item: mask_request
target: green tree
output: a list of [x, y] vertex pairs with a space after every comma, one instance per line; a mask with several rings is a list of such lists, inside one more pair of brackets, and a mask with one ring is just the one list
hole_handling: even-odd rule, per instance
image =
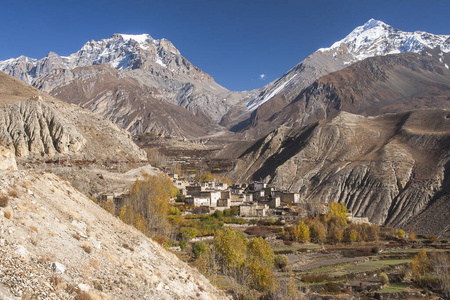
[[193, 252], [196, 258], [200, 257], [202, 255], [209, 254], [210, 252], [209, 246], [204, 242], [200, 241], [201, 242], [196, 242], [193, 247]]

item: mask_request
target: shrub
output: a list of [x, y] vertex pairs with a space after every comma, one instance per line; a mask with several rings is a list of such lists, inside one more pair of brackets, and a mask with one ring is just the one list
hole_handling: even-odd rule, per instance
[[374, 254], [378, 254], [379, 252], [379, 248], [377, 246], [373, 246], [375, 247], [372, 247], [371, 252]]
[[265, 221], [265, 224], [271, 226], [269, 225], [274, 225], [275, 223], [275, 222], [274, 218], [271, 217], [269, 218]]
[[279, 269], [283, 269], [288, 265], [289, 261], [289, 259], [287, 255], [286, 255], [279, 254], [275, 255], [275, 266], [279, 268]]
[[432, 243], [434, 243], [438, 241], [437, 237], [434, 235], [433, 235], [429, 237], [429, 241]]
[[200, 257], [203, 254], [209, 252], [209, 246], [204, 242], [196, 242], [193, 247], [193, 251], [196, 258]]
[[185, 250], [187, 246], [186, 240], [185, 242], [184, 240], [180, 242], [179, 245], [181, 250]]
[[341, 289], [338, 284], [337, 284], [333, 282], [329, 282], [324, 285], [324, 291], [330, 293], [338, 293], [342, 290]]
[[395, 235], [400, 238], [403, 238], [405, 235], [405, 231], [401, 229], [395, 231]]
[[224, 218], [223, 217], [223, 212], [219, 210], [216, 210], [213, 214], [213, 216], [218, 219]]
[[8, 206], [9, 200], [8, 196], [4, 195], [0, 196], [0, 207], [4, 207]]
[[389, 279], [386, 273], [382, 272], [379, 276], [380, 282], [383, 285], [385, 285], [389, 284]]
[[329, 281], [333, 279], [328, 275], [326, 274], [320, 274], [316, 275], [312, 274], [310, 275], [305, 275], [301, 277], [301, 281], [305, 282], [306, 283], [315, 283]]
[[180, 229], [180, 234], [183, 240], [189, 240], [195, 238], [199, 233], [197, 229], [195, 228], [188, 227], [184, 227]]

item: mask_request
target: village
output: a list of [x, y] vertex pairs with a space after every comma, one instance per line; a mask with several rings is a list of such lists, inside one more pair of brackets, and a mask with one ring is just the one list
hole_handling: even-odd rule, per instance
[[[327, 205], [320, 203], [313, 203], [305, 201], [301, 198], [299, 193], [278, 190], [262, 181], [257, 181], [246, 184], [234, 184], [230, 186], [228, 184], [214, 180], [201, 182], [196, 182], [193, 180], [180, 177], [175, 173], [171, 173], [169, 176], [175, 186], [179, 189], [180, 193], [179, 199], [183, 199], [186, 204], [192, 205], [198, 209], [196, 211], [206, 214], [233, 208], [235, 208], [238, 217], [249, 219], [256, 218], [274, 218], [283, 223], [289, 221], [310, 216], [313, 217], [319, 214], [324, 214], [328, 212]], [[355, 217], [349, 212], [347, 217], [356, 223], [369, 223], [367, 217]]]

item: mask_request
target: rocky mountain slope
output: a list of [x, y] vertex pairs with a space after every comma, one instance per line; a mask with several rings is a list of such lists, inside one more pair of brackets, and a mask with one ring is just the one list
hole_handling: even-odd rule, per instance
[[292, 101], [282, 108], [273, 110], [273, 102], [269, 102], [253, 112], [253, 121], [247, 128], [247, 134], [255, 136], [266, 134], [280, 125], [293, 126], [302, 126], [313, 122], [331, 117], [341, 111], [367, 115], [376, 115], [388, 112], [399, 112], [417, 108], [450, 108], [448, 93], [450, 89], [450, 70], [445, 67], [440, 60], [450, 63], [450, 55], [445, 53], [441, 56], [431, 56], [408, 53], [367, 58], [339, 71], [331, 73], [322, 77], [300, 92]]
[[[403, 226], [435, 204], [448, 211], [447, 201], [440, 200], [448, 196], [448, 169], [450, 150], [450, 110], [423, 110], [394, 114], [387, 114], [375, 117], [367, 117], [341, 112], [333, 118], [305, 126], [292, 129], [282, 126], [254, 144], [240, 156], [233, 174], [234, 179], [242, 181], [263, 179], [283, 189], [299, 193], [304, 201], [309, 201], [326, 203], [330, 201], [344, 201], [349, 209], [357, 216], [367, 216], [371, 222], [396, 226]], [[441, 224], [433, 231], [443, 230], [445, 225]], [[446, 219], [446, 226], [450, 222]]]
[[89, 111], [57, 99], [43, 93], [12, 77], [0, 72], [0, 140], [4, 146], [12, 150], [16, 156], [23, 158], [32, 157], [72, 157], [72, 159], [118, 159], [135, 161], [146, 160], [146, 153], [132, 142], [130, 134], [108, 121]]
[[377, 20], [371, 19], [363, 25], [356, 28], [348, 35], [328, 48], [322, 48], [312, 54], [281, 77], [260, 90], [258, 96], [248, 103], [247, 107], [239, 112], [230, 110], [230, 118], [226, 115], [223, 119], [223, 124], [229, 125], [233, 131], [244, 131], [255, 126], [261, 115], [275, 114], [296, 98], [301, 91], [311, 85], [316, 80], [328, 74], [345, 68], [357, 62], [370, 57], [383, 57], [390, 54], [407, 53], [420, 53], [433, 56], [441, 63], [442, 67], [449, 69], [450, 62], [442, 56], [450, 51], [450, 35], [436, 35], [420, 31], [414, 32], [404, 32]]
[[[213, 78], [196, 67], [183, 57], [170, 41], [164, 39], [156, 40], [147, 34], [137, 35], [114, 34], [110, 38], [86, 43], [79, 51], [67, 57], [63, 57], [51, 52], [45, 58], [38, 60], [25, 57], [21, 57], [0, 62], [0, 70], [36, 86], [45, 91], [64, 100], [84, 106], [99, 113], [127, 129], [134, 135], [150, 131], [157, 131], [180, 136], [193, 137], [205, 135], [208, 130], [214, 130], [223, 115], [244, 95], [231, 92], [214, 82]], [[185, 124], [179, 124], [173, 120], [185, 120]]]
[[[7, 170], [1, 169], [0, 192], [8, 201], [7, 207], [0, 207], [0, 299], [28, 298], [45, 299], [72, 299], [76, 296], [92, 299], [223, 299], [220, 293], [197, 271], [186, 264], [135, 229], [125, 224], [105, 211], [85, 196], [76, 190], [66, 181], [50, 173], [42, 171], [14, 171], [14, 167]], [[0, 165], [4, 165], [6, 160], [11, 160], [11, 156], [1, 154]], [[0, 146], [0, 153], [4, 153], [7, 149]]]

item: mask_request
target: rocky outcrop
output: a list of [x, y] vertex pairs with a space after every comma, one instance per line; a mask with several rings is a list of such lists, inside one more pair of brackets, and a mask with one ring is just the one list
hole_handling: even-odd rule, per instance
[[73, 125], [69, 124], [55, 113], [50, 107], [43, 103], [42, 97], [34, 97], [29, 100], [15, 104], [7, 105], [0, 113], [0, 139], [5, 146], [13, 150], [16, 156], [21, 157], [26, 157], [30, 154], [44, 155], [53, 156], [57, 153], [65, 154], [78, 152], [85, 146], [86, 141]]
[[426, 110], [395, 114], [388, 114], [377, 117], [366, 117], [342, 112], [332, 119], [293, 129], [281, 127], [256, 143], [242, 154], [232, 175], [236, 179], [243, 181], [264, 179], [282, 189], [300, 193], [303, 200], [307, 201], [327, 203], [331, 201], [344, 201], [354, 215], [368, 217], [372, 223], [402, 226], [428, 208], [438, 198], [442, 197], [448, 193], [448, 168], [450, 149], [450, 112], [445, 110]]
[[4, 146], [12, 150], [18, 157], [23, 159], [29, 156], [48, 157], [56, 156], [75, 159], [120, 160], [137, 161], [146, 160], [146, 153], [131, 140], [130, 134], [113, 123], [87, 110], [52, 97], [12, 77], [0, 72], [0, 140]]
[[17, 171], [17, 164], [15, 159], [15, 155], [11, 151], [4, 147], [0, 145], [0, 171]]

